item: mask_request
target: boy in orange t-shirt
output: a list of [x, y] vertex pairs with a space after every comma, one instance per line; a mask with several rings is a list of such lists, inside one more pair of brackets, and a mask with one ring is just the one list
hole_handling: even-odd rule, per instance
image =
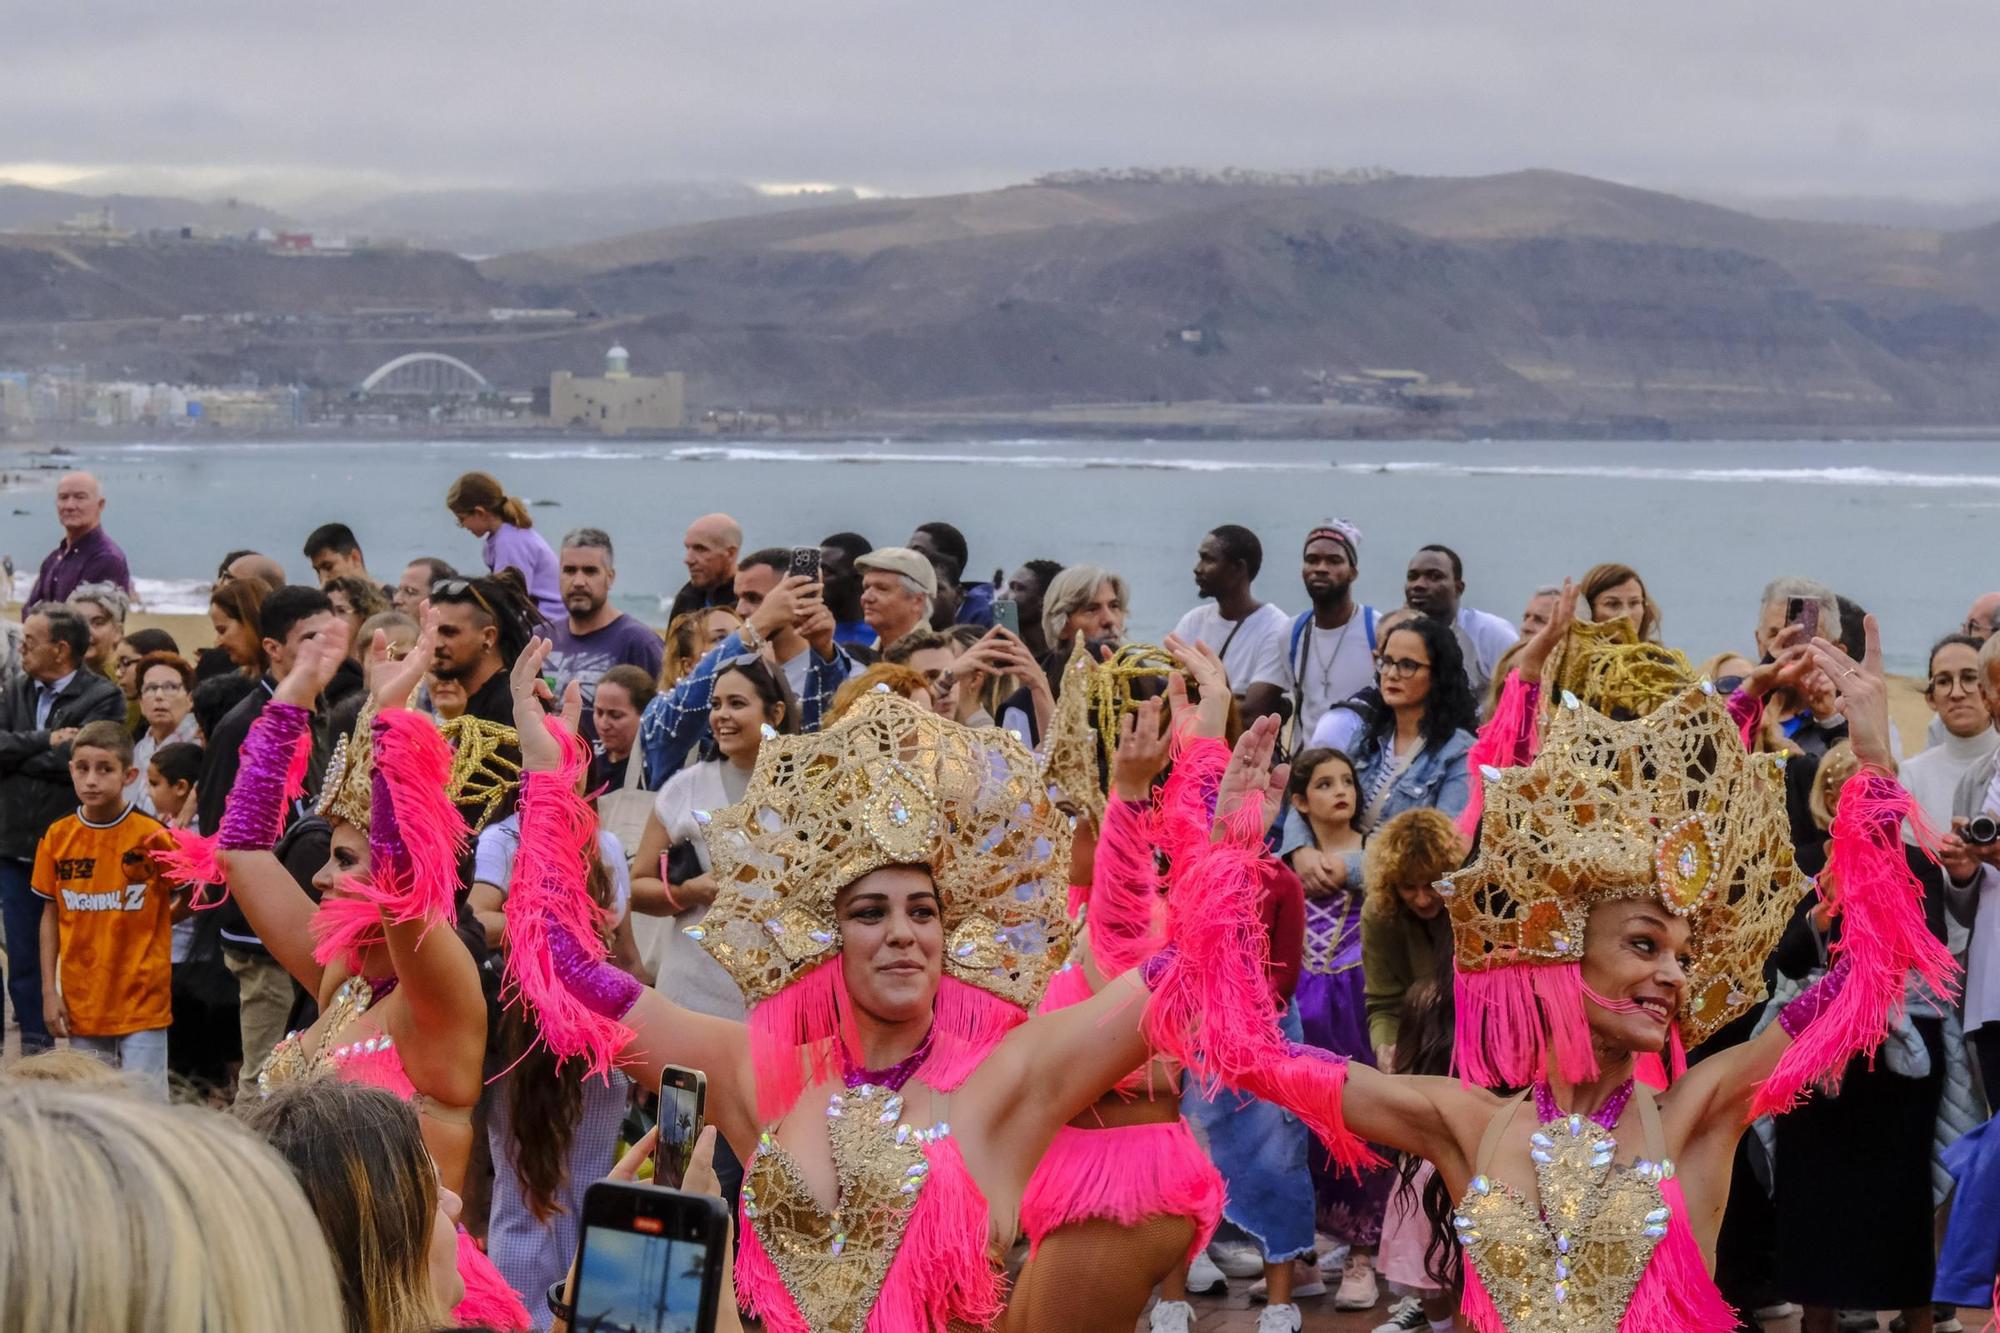
[[136, 777], [131, 738], [117, 722], [99, 721], [81, 727], [71, 746], [70, 774], [80, 809], [51, 826], [38, 843], [32, 876], [33, 891], [45, 900], [40, 934], [45, 1011], [51, 1033], [129, 1073], [162, 1102], [167, 1099], [167, 1041], [171, 1012], [171, 892], [156, 877], [148, 852], [160, 849], [168, 836], [159, 822], [124, 802], [123, 791]]

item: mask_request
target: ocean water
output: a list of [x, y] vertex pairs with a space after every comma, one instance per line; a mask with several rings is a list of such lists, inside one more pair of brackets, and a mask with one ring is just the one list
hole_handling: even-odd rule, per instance
[[1919, 670], [1929, 640], [1956, 627], [1975, 594], [2000, 586], [1994, 524], [2000, 523], [2000, 442], [1171, 442], [1046, 439], [938, 444], [564, 441], [322, 441], [70, 445], [64, 457], [27, 447], [0, 457], [17, 480], [0, 511], [0, 549], [13, 553], [21, 591], [58, 535], [49, 494], [58, 470], [84, 466], [100, 475], [110, 500], [105, 524], [130, 555], [143, 599], [157, 610], [200, 610], [219, 555], [234, 546], [266, 550], [303, 575], [302, 538], [321, 521], [349, 522], [378, 575], [392, 579], [412, 556], [440, 555], [462, 568], [480, 568], [479, 542], [454, 526], [442, 498], [459, 472], [486, 468], [533, 505], [535, 524], [555, 542], [571, 526], [602, 526], [617, 540], [618, 603], [651, 622], [682, 581], [680, 535], [690, 518], [720, 508], [744, 522], [749, 546], [808, 544], [844, 528], [892, 545], [925, 519], [948, 518], [968, 534], [975, 577], [1040, 556], [1112, 566], [1133, 584], [1133, 633], [1156, 638], [1197, 600], [1190, 569], [1200, 536], [1222, 522], [1244, 523], [1262, 536], [1267, 553], [1258, 595], [1293, 612], [1305, 606], [1296, 560], [1302, 533], [1327, 517], [1344, 516], [1363, 530], [1359, 595], [1381, 607], [1400, 603], [1403, 567], [1419, 545], [1442, 541], [1465, 558], [1468, 603], [1515, 619], [1532, 588], [1613, 558], [1639, 568], [1664, 612], [1666, 639], [1696, 657], [1749, 646], [1760, 586], [1778, 573], [1811, 574], [1879, 613], [1891, 669]]

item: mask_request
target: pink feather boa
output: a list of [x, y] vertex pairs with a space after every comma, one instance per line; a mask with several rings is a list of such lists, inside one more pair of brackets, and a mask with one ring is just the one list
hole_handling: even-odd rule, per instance
[[1321, 1139], [1333, 1161], [1349, 1170], [1380, 1159], [1345, 1126], [1340, 1104], [1347, 1069], [1344, 1060], [1285, 1042], [1275, 1022], [1269, 980], [1269, 941], [1263, 920], [1263, 812], [1261, 800], [1249, 800], [1227, 820], [1219, 837], [1212, 834], [1215, 794], [1230, 751], [1219, 739], [1182, 740], [1177, 747], [1174, 772], [1161, 795], [1157, 829], [1171, 861], [1167, 919], [1172, 948], [1153, 983], [1142, 1027], [1153, 1049], [1181, 1061], [1207, 1090], [1226, 1085], [1290, 1109]]
[[1164, 944], [1162, 886], [1154, 855], [1151, 808], [1114, 798], [1107, 805], [1096, 848], [1088, 904], [1087, 928], [1093, 958], [1102, 976], [1111, 979], [1141, 964]]
[[1903, 1015], [1907, 980], [1913, 972], [1939, 996], [1955, 996], [1958, 964], [1930, 932], [1924, 919], [1922, 889], [1907, 861], [1900, 830], [1906, 820], [1927, 852], [1937, 846], [1937, 835], [1928, 827], [1914, 799], [1894, 780], [1876, 769], [1864, 769], [1841, 788], [1826, 870], [1821, 878], [1833, 885], [1844, 929], [1831, 954], [1848, 965], [1845, 984], [1790, 1045], [1752, 1103], [1751, 1118], [1786, 1111], [1817, 1081], [1836, 1089], [1840, 1073], [1854, 1056], [1873, 1058], [1887, 1032]]
[[597, 832], [596, 816], [577, 789], [586, 759], [583, 744], [555, 717], [547, 723], [563, 754], [556, 770], [524, 772], [519, 803], [519, 840], [507, 910], [508, 946], [502, 1000], [525, 1005], [536, 1016], [542, 1039], [557, 1056], [584, 1059], [591, 1075], [606, 1075], [634, 1033], [620, 1018], [598, 1013], [559, 980], [551, 959], [550, 942], [558, 933], [568, 935], [589, 958], [601, 961], [607, 952], [601, 936], [602, 910], [589, 893], [586, 866], [589, 847]]
[[[1004, 1314], [1005, 1281], [988, 1254], [990, 1225], [988, 1203], [971, 1176], [954, 1139], [947, 1136], [928, 1144], [924, 1152], [931, 1167], [866, 1324], [866, 1333], [945, 1333], [948, 1327], [988, 1328]], [[735, 1275], [739, 1300], [763, 1321], [767, 1333], [811, 1333], [756, 1231], [753, 1220], [742, 1217]]]
[[[378, 714], [373, 725], [376, 800], [386, 793], [391, 809], [371, 811], [371, 863], [368, 881], [350, 880], [353, 890], [375, 900], [389, 923], [449, 924], [454, 920], [460, 861], [469, 835], [464, 819], [447, 795], [453, 756], [449, 745], [430, 716], [407, 709], [387, 709]], [[376, 849], [399, 841], [403, 855], [384, 857]]]
[[1523, 681], [1518, 671], [1509, 673], [1492, 716], [1467, 753], [1469, 799], [1457, 820], [1458, 829], [1469, 841], [1476, 833], [1483, 811], [1483, 769], [1525, 766], [1539, 750], [1539, 718], [1541, 691], [1539, 683]]

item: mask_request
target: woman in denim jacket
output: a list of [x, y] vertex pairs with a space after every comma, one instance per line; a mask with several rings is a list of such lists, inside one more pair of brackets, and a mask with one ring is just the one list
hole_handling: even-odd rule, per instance
[[[1352, 748], [1360, 805], [1354, 824], [1365, 835], [1404, 810], [1428, 807], [1456, 816], [1469, 801], [1467, 758], [1478, 717], [1458, 642], [1450, 628], [1422, 616], [1391, 629], [1378, 651], [1378, 681], [1383, 704]], [[1279, 852], [1300, 876], [1309, 897], [1360, 884], [1362, 853], [1323, 854], [1313, 847], [1303, 821], [1294, 812], [1285, 820]]]

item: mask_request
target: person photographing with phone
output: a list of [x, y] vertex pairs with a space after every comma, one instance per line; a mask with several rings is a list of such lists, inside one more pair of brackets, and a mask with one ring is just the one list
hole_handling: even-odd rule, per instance
[[744, 558], [736, 573], [737, 613], [744, 623], [703, 656], [686, 677], [650, 700], [640, 719], [639, 740], [649, 781], [662, 785], [680, 770], [705, 735], [714, 681], [723, 667], [753, 653], [781, 672], [798, 704], [799, 729], [815, 731], [855, 665], [834, 640], [835, 620], [823, 599], [817, 573], [792, 573], [795, 551], [776, 547], [757, 551]]

